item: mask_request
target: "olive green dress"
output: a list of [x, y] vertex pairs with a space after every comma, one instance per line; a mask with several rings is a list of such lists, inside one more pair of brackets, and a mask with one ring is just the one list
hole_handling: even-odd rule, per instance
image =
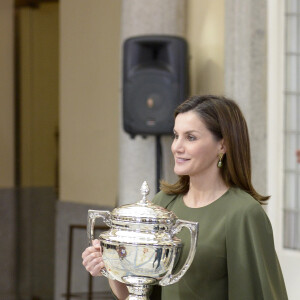
[[[288, 299], [282, 274], [274, 247], [272, 228], [269, 219], [259, 203], [248, 194], [237, 188], [230, 188], [223, 196], [207, 206], [199, 208], [189, 208], [184, 204], [182, 195], [167, 195], [161, 191], [154, 197], [153, 202], [174, 212], [179, 219], [199, 222], [199, 236], [196, 253], [193, 262], [188, 270], [178, 283], [161, 288], [161, 300], [201, 300], [221, 300], [225, 299], [236, 300], [283, 300]], [[186, 259], [189, 251], [190, 237], [189, 231], [185, 227], [177, 236], [181, 239], [184, 245], [180, 259], [175, 271], [179, 269]], [[160, 299], [160, 290], [156, 286], [150, 299]]]

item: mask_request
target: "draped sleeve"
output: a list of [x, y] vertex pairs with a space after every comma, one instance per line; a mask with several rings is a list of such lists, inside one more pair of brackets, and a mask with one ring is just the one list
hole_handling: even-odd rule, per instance
[[244, 206], [228, 215], [228, 219], [226, 223], [226, 241], [228, 280], [228, 292], [229, 300], [284, 300], [288, 299], [282, 274], [275, 250], [272, 229], [270, 222], [265, 212], [258, 202], [253, 201], [250, 205]]

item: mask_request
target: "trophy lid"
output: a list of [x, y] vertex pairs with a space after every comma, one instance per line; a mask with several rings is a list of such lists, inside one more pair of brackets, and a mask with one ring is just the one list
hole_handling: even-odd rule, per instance
[[160, 224], [174, 224], [177, 219], [176, 215], [172, 212], [164, 208], [154, 204], [147, 200], [146, 197], [149, 193], [149, 189], [148, 185], [145, 180], [140, 190], [143, 196], [142, 200], [138, 201], [137, 203], [125, 205], [114, 209], [111, 214], [111, 218], [112, 222], [116, 221], [120, 221], [128, 223], [137, 223]]

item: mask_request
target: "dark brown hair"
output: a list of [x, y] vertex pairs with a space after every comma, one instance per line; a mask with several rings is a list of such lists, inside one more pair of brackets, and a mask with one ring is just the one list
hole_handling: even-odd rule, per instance
[[[203, 96], [192, 96], [176, 108], [175, 113], [175, 119], [178, 114], [193, 111], [197, 113], [208, 129], [218, 141], [224, 138], [224, 143], [226, 147], [226, 152], [223, 158], [223, 167], [220, 169], [222, 177], [226, 185], [230, 187], [238, 187], [247, 192], [259, 202], [262, 204], [270, 197], [258, 194], [252, 185], [251, 178], [251, 168], [250, 145], [247, 125], [244, 117], [239, 107], [233, 100], [222, 97], [211, 95]], [[161, 181], [161, 190], [168, 194], [186, 194], [189, 189], [189, 175], [179, 176], [179, 180], [175, 184], [171, 184]]]

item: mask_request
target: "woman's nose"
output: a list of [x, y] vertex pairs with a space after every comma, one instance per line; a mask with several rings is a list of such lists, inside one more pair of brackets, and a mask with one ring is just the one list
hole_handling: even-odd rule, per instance
[[183, 141], [179, 138], [176, 139], [175, 138], [172, 144], [172, 148], [173, 152], [183, 152], [184, 150], [184, 148]]

